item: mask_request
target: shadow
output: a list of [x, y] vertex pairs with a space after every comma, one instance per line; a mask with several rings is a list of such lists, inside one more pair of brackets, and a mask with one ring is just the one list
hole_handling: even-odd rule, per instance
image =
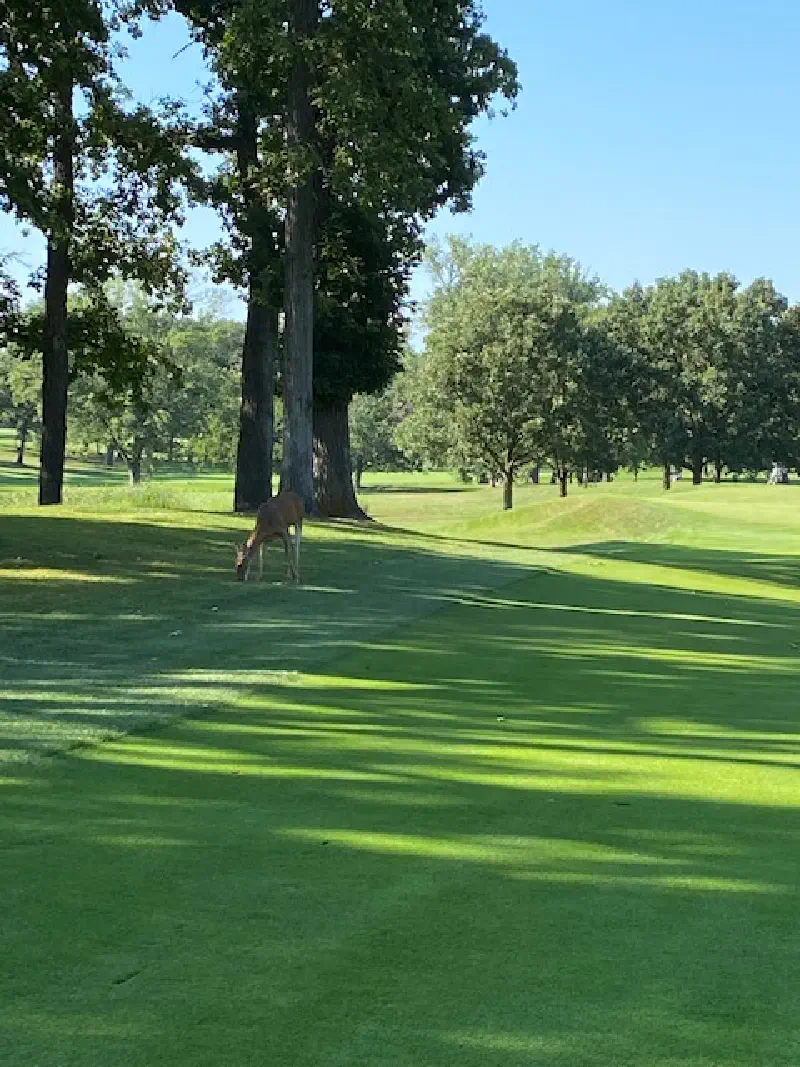
[[487, 488], [487, 486], [465, 484], [460, 486], [421, 486], [393, 484], [377, 485], [363, 486], [358, 491], [358, 496], [365, 496], [381, 494], [416, 495], [435, 495], [473, 492]]
[[800, 588], [800, 556], [762, 552], [746, 552], [688, 547], [679, 545], [649, 544], [621, 541], [609, 541], [564, 547], [554, 550], [561, 553], [591, 555], [604, 559], [611, 557], [626, 561], [735, 578], [747, 578], [792, 588]]
[[[220, 560], [235, 519], [184, 530], [150, 524], [12, 517], [0, 530], [1, 558], [3, 728], [19, 740], [33, 722], [45, 732], [60, 716], [72, 743], [84, 744], [75, 727], [104, 729], [112, 716], [128, 716], [138, 732], [116, 742], [82, 747], [51, 760], [8, 759], [0, 783], [0, 868], [6, 881], [0, 943], [0, 1058], [19, 1064], [59, 1063], [68, 1033], [70, 1062], [228, 1064], [555, 1067], [667, 1064], [789, 1067], [798, 1061], [796, 1014], [800, 732], [794, 708], [800, 653], [795, 647], [796, 606], [776, 600], [703, 593], [443, 554], [428, 539], [382, 541], [369, 525], [345, 531], [314, 523], [301, 557], [306, 585], [236, 584]], [[58, 550], [71, 554], [60, 581], [19, 580]]]

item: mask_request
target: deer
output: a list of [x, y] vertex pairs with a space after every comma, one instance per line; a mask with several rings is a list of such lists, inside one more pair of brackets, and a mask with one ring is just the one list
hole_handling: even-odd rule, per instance
[[[241, 581], [248, 580], [251, 561], [257, 550], [259, 554], [259, 581], [263, 576], [263, 547], [267, 541], [282, 540], [288, 563], [288, 577], [299, 582], [299, 553], [304, 514], [303, 502], [298, 494], [286, 490], [262, 504], [257, 511], [255, 527], [245, 542], [236, 546], [235, 568], [237, 578]], [[289, 526], [294, 526], [294, 536], [289, 533]]]

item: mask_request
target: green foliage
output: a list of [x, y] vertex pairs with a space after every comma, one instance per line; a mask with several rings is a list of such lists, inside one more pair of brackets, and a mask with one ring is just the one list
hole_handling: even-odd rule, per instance
[[[602, 419], [610, 404], [605, 383], [610, 365], [602, 332], [590, 322], [590, 312], [604, 294], [604, 288], [567, 257], [542, 254], [538, 248], [515, 245], [500, 251], [453, 238], [448, 248], [434, 247], [430, 259], [436, 286], [425, 313], [426, 337], [424, 362], [412, 373], [411, 387], [415, 394], [409, 430], [400, 431], [403, 438], [429, 451], [456, 458], [459, 466], [504, 474], [508, 484], [523, 464], [548, 458], [564, 469], [580, 461], [609, 432]], [[605, 407], [596, 393], [604, 389]]]
[[384, 389], [401, 367], [401, 352], [404, 341], [405, 307], [411, 269], [421, 255], [421, 243], [416, 222], [389, 212], [377, 212], [362, 206], [356, 198], [330, 200], [318, 247], [314, 329], [314, 397], [317, 404], [348, 403], [355, 393], [373, 393]]
[[[97, 292], [112, 275], [137, 278], [151, 293], [166, 292], [180, 300], [185, 278], [176, 263], [176, 245], [168, 227], [181, 213], [180, 181], [194, 170], [181, 151], [186, 125], [175, 105], [165, 105], [160, 113], [142, 106], [131, 106], [114, 66], [121, 49], [113, 34], [125, 24], [135, 28], [135, 19], [145, 11], [155, 14], [158, 4], [129, 4], [119, 0], [100, 5], [91, 0], [67, 0], [55, 6], [34, 5], [8, 0], [0, 26], [0, 208], [49, 236], [57, 235], [69, 243], [71, 279]], [[63, 188], [52, 176], [52, 145], [64, 137], [70, 150], [73, 190]], [[74, 115], [67, 115], [58, 102], [66, 92], [74, 95], [78, 104]]]
[[12, 347], [0, 348], [0, 425], [12, 426], [16, 432], [18, 444], [18, 459], [21, 461], [29, 434], [39, 429], [41, 410], [41, 358], [22, 359]]
[[97, 373], [76, 378], [72, 388], [73, 435], [85, 444], [96, 441], [112, 443], [131, 465], [131, 469], [141, 468], [142, 457], [157, 451], [174, 460], [181, 455], [211, 464], [229, 464], [234, 454], [238, 416], [238, 364], [243, 327], [238, 323], [208, 317], [175, 319], [155, 310], [141, 290], [121, 289], [114, 294], [115, 306], [130, 344], [140, 346], [152, 356], [139, 386], [121, 392]]
[[349, 408], [350, 432], [350, 451], [357, 474], [368, 468], [386, 471], [408, 468], [408, 462], [397, 442], [397, 431], [403, 420], [403, 405], [397, 390], [393, 385], [377, 394], [356, 394]]
[[617, 348], [625, 353], [631, 369], [625, 389], [629, 427], [635, 428], [637, 455], [665, 465], [687, 465], [699, 472], [705, 461], [713, 460], [719, 467], [764, 469], [776, 457], [794, 463], [798, 454], [795, 442], [799, 425], [796, 313], [787, 313], [787, 303], [770, 282], [760, 279], [744, 289], [728, 274], [713, 276], [687, 271], [675, 278], [662, 279], [646, 289], [635, 285], [611, 301], [604, 327]]

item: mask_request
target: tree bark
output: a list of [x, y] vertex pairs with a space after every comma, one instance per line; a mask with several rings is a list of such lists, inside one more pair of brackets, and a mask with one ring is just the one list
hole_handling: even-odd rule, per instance
[[252, 512], [272, 496], [275, 361], [277, 346], [277, 310], [269, 305], [268, 295], [265, 291], [265, 277], [273, 251], [262, 228], [262, 191], [258, 185], [258, 121], [248, 101], [241, 94], [237, 99], [237, 165], [244, 203], [244, 225], [249, 242], [248, 257], [248, 294], [246, 327], [242, 353], [241, 396], [234, 493], [234, 511]]
[[135, 448], [127, 457], [129, 480], [130, 486], [137, 486], [141, 484], [142, 466], [142, 448]]
[[313, 34], [319, 20], [319, 0], [289, 0], [289, 34], [295, 49], [289, 81], [287, 136], [292, 172], [288, 188], [285, 230], [286, 268], [284, 400], [284, 431], [281, 488], [300, 494], [309, 515], [315, 511], [313, 468], [313, 354], [314, 282], [313, 259], [315, 236], [314, 169], [308, 158], [314, 147], [315, 121], [311, 99], [311, 72], [301, 47]]
[[634, 466], [633, 470], [634, 482], [638, 482], [639, 471], [639, 467], [638, 464]]
[[243, 347], [239, 438], [237, 450], [234, 501], [234, 510], [238, 512], [253, 512], [272, 495], [273, 416], [274, 402], [274, 369], [277, 340], [277, 311], [261, 303], [257, 283], [251, 279], [248, 297], [247, 320]]
[[719, 484], [721, 482], [722, 468], [722, 460], [718, 458], [715, 461], [714, 482]]
[[72, 95], [73, 87], [68, 72], [60, 77], [56, 95], [56, 114], [59, 131], [55, 139], [53, 154], [53, 219], [48, 233], [45, 290], [45, 324], [43, 345], [42, 422], [39, 497], [39, 505], [59, 504], [62, 500], [66, 438], [69, 371], [67, 328], [67, 298], [70, 273], [70, 245], [74, 208], [74, 125]]
[[109, 443], [106, 448], [104, 462], [105, 468], [113, 468], [115, 457], [115, 443]]
[[663, 467], [663, 476], [662, 485], [665, 490], [671, 490], [671, 463], [665, 463]]
[[317, 512], [323, 517], [364, 519], [368, 517], [358, 505], [353, 487], [348, 414], [348, 405], [345, 401], [325, 405], [315, 404], [313, 421], [314, 441], [314, 462], [313, 467]]
[[530, 480], [532, 484], [536, 485], [540, 484], [540, 468], [538, 465], [532, 468]]
[[560, 489], [559, 494], [562, 499], [568, 496], [568, 487], [569, 473], [566, 469], [559, 471], [559, 481]]
[[355, 488], [358, 493], [362, 487], [362, 481], [364, 466], [364, 462], [362, 457], [358, 456], [355, 461], [354, 467], [355, 475]]
[[24, 455], [28, 437], [30, 430], [31, 420], [27, 417], [22, 419], [18, 426], [18, 438], [16, 454], [16, 465], [21, 467], [24, 466]]
[[702, 457], [693, 457], [692, 464], [692, 481], [693, 485], [701, 485], [703, 482], [704, 461]]
[[513, 488], [514, 474], [513, 469], [504, 471], [503, 476], [503, 510], [511, 510], [513, 507]]

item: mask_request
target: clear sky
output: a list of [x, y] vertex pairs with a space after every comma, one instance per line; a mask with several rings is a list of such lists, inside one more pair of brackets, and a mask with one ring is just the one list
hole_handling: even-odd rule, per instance
[[[472, 215], [437, 218], [430, 232], [460, 232], [500, 246], [517, 239], [572, 255], [614, 288], [691, 268], [708, 271], [730, 270], [745, 283], [766, 274], [792, 301], [800, 301], [800, 3], [796, 0], [678, 0], [660, 4], [618, 0], [485, 0], [488, 30], [518, 62], [523, 92], [512, 115], [476, 124], [479, 145], [487, 155], [487, 173], [475, 194]], [[173, 18], [155, 26], [134, 47], [124, 75], [139, 99], [147, 101], [167, 93], [200, 101], [196, 82], [204, 77], [202, 58], [196, 45], [172, 59], [188, 38], [179, 19]], [[0, 250], [25, 250], [29, 266], [40, 263], [41, 248], [32, 238], [23, 242], [7, 220], [0, 218]], [[192, 217], [187, 236], [200, 245], [215, 237], [214, 216], [204, 211]], [[423, 278], [415, 282], [415, 296], [424, 294]]]

